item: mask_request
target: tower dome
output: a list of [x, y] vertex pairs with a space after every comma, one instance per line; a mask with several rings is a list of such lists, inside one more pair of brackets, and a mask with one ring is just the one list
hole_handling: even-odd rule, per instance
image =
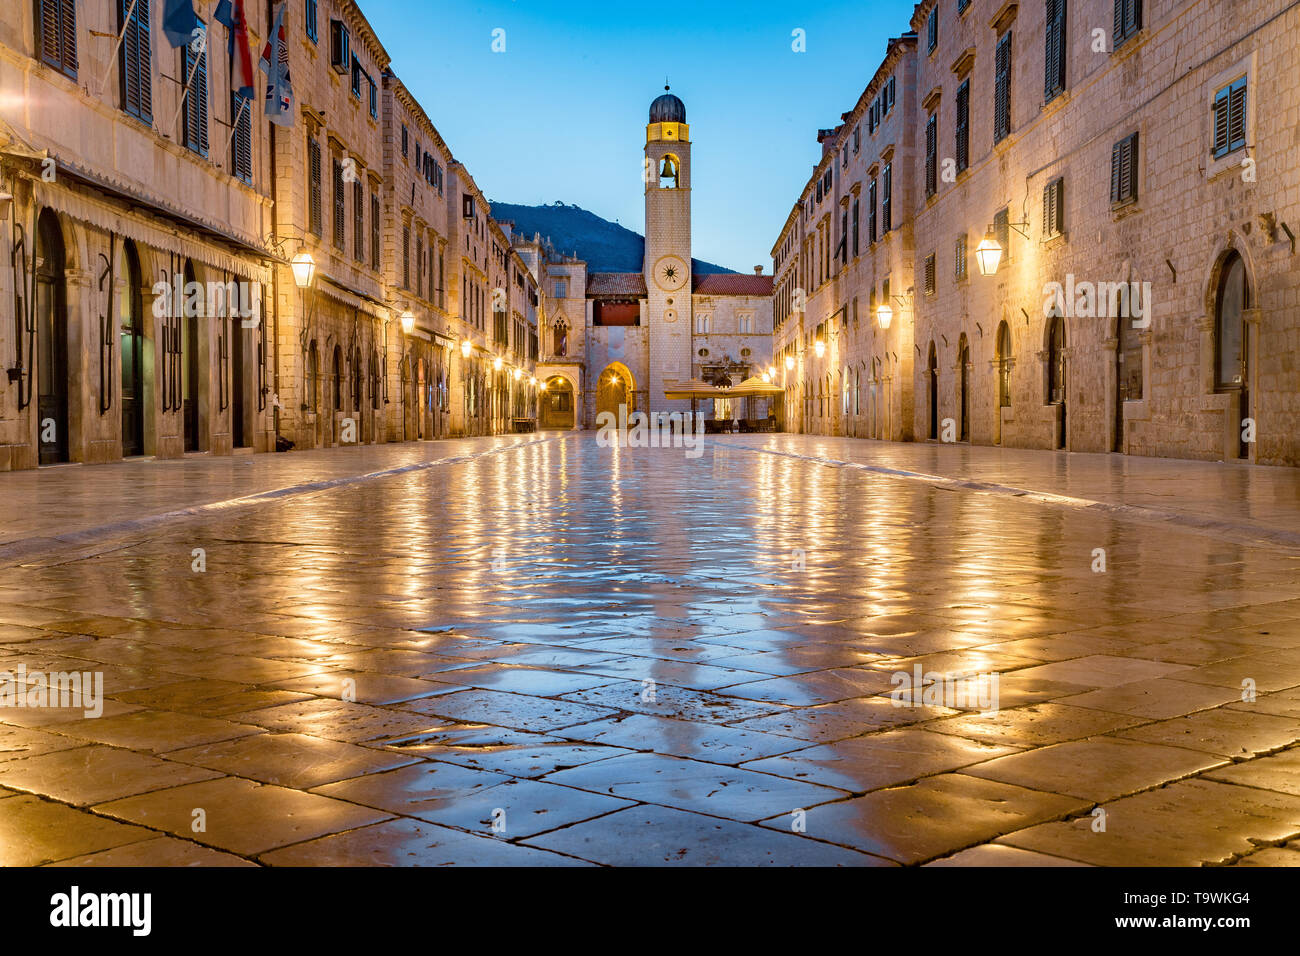
[[686, 112], [684, 104], [678, 97], [666, 91], [652, 102], [649, 112], [649, 123], [686, 123]]

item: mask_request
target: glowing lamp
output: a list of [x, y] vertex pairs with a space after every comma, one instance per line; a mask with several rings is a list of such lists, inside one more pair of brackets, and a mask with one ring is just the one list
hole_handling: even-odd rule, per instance
[[400, 317], [401, 328], [404, 334], [410, 335], [414, 329], [415, 321], [414, 314], [408, 310], [402, 313]]
[[793, 356], [786, 355], [784, 362], [787, 371], [791, 371], [794, 369], [795, 363]]
[[460, 348], [463, 359], [467, 359], [470, 357], [473, 347], [472, 342], [468, 339], [464, 339], [461, 343]]
[[819, 339], [814, 342], [814, 350], [817, 357], [820, 358], [824, 356], [825, 350], [825, 343]]
[[993, 231], [989, 230], [984, 238], [976, 247], [975, 254], [981, 275], [986, 276], [991, 276], [996, 274], [1003, 251]]
[[306, 289], [313, 286], [316, 272], [316, 265], [312, 256], [307, 252], [300, 252], [291, 260], [291, 267], [296, 285], [301, 289]]
[[877, 310], [877, 316], [881, 330], [888, 330], [892, 321], [893, 312], [891, 308], [888, 304], [881, 304]]

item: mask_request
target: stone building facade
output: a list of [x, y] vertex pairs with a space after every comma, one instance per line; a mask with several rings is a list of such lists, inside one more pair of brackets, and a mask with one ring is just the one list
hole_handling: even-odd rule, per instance
[[[913, 337], [912, 438], [1026, 447], [1300, 465], [1300, 319], [1294, 237], [1300, 220], [1300, 166], [1290, 151], [1298, 112], [1292, 83], [1300, 10], [1279, 0], [1249, 0], [1240, 4], [1057, 0], [1029, 5], [986, 0], [928, 0], [914, 8], [915, 96], [906, 102], [905, 121], [913, 132], [911, 219], [914, 255], [892, 315]], [[834, 419], [799, 423], [804, 430], [836, 432]], [[1000, 254], [995, 268], [981, 267], [980, 243]]]
[[[386, 52], [355, 0], [294, 0], [278, 4], [243, 3], [255, 94], [250, 108], [233, 90], [239, 48], [227, 23], [198, 23], [190, 42], [173, 46], [163, 31], [164, 0], [34, 0], [0, 8], [0, 240], [6, 265], [0, 274], [0, 471], [63, 462], [106, 462], [136, 456], [174, 457], [422, 439], [503, 431], [536, 418], [535, 349], [540, 300], [537, 281], [415, 98], [395, 76]], [[255, 66], [281, 8], [294, 100], [286, 125], [272, 123], [263, 109], [264, 76]], [[491, 320], [494, 302], [506, 311], [504, 340]]]

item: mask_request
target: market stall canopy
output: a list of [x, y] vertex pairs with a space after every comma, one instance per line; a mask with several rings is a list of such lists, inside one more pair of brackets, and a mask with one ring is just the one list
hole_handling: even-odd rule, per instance
[[760, 377], [751, 377], [736, 385], [725, 387], [718, 386], [698, 380], [678, 381], [664, 381], [664, 397], [669, 400], [686, 399], [704, 399], [762, 397], [768, 397], [783, 394], [784, 390], [781, 386], [765, 381]]

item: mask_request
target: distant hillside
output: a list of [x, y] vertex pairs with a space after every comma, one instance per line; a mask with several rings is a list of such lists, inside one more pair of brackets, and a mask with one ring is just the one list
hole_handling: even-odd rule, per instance
[[[574, 255], [587, 262], [590, 272], [641, 272], [643, 267], [644, 237], [616, 223], [611, 222], [575, 205], [556, 204], [531, 206], [492, 201], [491, 208], [493, 218], [514, 222], [518, 234], [530, 239], [537, 233], [549, 240], [558, 253]], [[695, 274], [735, 274], [733, 270], [693, 258], [692, 267]]]

